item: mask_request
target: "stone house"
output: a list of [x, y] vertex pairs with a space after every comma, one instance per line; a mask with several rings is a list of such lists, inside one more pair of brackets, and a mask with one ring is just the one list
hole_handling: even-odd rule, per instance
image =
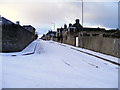
[[32, 33], [32, 37], [35, 41], [36, 38], [35, 35], [35, 28], [33, 26], [29, 25], [23, 25], [23, 29], [24, 28], [30, 32]]
[[120, 44], [120, 32], [117, 28], [117, 30], [105, 30], [105, 28], [98, 28], [100, 27], [96, 28], [84, 27], [79, 23], [79, 19], [76, 19], [75, 25], [74, 23], [72, 26], [71, 22], [68, 27], [65, 25], [64, 24], [64, 28], [58, 28], [57, 35], [57, 37], [59, 36], [63, 36], [58, 38], [60, 39], [56, 41], [62, 40], [61, 41], [61, 43], [64, 43], [75, 46], [88, 49], [99, 52], [107, 54], [118, 57], [120, 57], [119, 55], [120, 49], [118, 49]]
[[45, 36], [44, 34], [44, 38], [46, 38], [46, 40], [51, 40], [52, 40], [63, 43], [79, 47], [91, 50], [98, 52], [99, 52], [110, 55], [117, 57], [120, 57], [120, 31], [119, 29], [107, 30], [104, 28], [99, 28], [83, 27], [80, 23], [79, 19], [76, 19], [74, 24], [71, 24], [71, 22], [67, 28], [67, 26], [65, 23], [64, 26], [65, 27], [57, 28], [56, 36], [54, 33], [54, 38], [52, 35], [52, 39], [51, 38], [50, 32], [48, 32]]
[[41, 38], [41, 39], [46, 40], [52, 40], [56, 41], [56, 31], [49, 31], [46, 35], [44, 34]]
[[31, 32], [23, 27], [24, 26], [19, 25], [19, 23], [16, 24], [9, 20], [3, 17], [1, 17], [1, 21], [0, 22], [2, 22], [1, 26], [2, 28], [0, 32], [2, 33], [2, 38], [1, 36], [0, 41], [2, 44], [2, 50], [0, 52], [15, 52], [23, 50], [27, 45], [28, 47], [28, 43], [29, 44], [34, 40], [33, 36], [34, 38], [34, 32]]

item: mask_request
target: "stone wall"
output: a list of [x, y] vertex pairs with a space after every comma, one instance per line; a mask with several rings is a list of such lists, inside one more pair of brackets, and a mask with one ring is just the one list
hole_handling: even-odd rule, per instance
[[98, 52], [99, 52], [110, 55], [117, 57], [120, 57], [119, 55], [120, 49], [119, 50], [120, 42], [120, 38], [105, 37], [104, 38], [102, 34], [101, 34], [97, 36], [83, 36], [79, 35], [79, 47], [80, 47], [92, 50]]
[[63, 43], [64, 43], [75, 46], [76, 41], [75, 38], [76, 40], [76, 36], [77, 38], [79, 33], [77, 32], [72, 32], [68, 31], [66, 36], [64, 37], [63, 38]]
[[0, 53], [2, 50], [2, 19], [0, 15]]
[[34, 40], [33, 35], [32, 33], [22, 27], [22, 26], [15, 24], [8, 20], [4, 18], [2, 18], [2, 52], [15, 52], [23, 50], [26, 46]]
[[106, 54], [117, 57], [120, 57], [120, 34], [119, 36], [120, 32], [118, 31], [119, 32], [115, 31], [104, 31], [106, 32], [100, 31], [79, 31], [81, 32], [71, 31], [73, 32], [68, 31], [66, 35], [63, 38], [63, 43], [71, 45], [76, 46], [76, 37], [78, 37], [78, 47], [84, 48], [98, 52]]
[[34, 39], [33, 34], [30, 32], [21, 27], [19, 27], [18, 30], [17, 34], [17, 38], [18, 42], [17, 40], [18, 47], [18, 51], [19, 51], [23, 50], [27, 45], [28, 47], [28, 43], [29, 45]]

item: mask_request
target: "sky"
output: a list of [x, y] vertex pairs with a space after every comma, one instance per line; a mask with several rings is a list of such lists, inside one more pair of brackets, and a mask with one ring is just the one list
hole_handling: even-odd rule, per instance
[[[80, 19], [80, 24], [82, 20], [82, 5], [81, 0], [65, 0], [67, 1], [53, 0], [50, 1], [46, 0], [25, 0], [21, 1], [13, 0], [1, 0], [0, 3], [0, 15], [14, 22], [19, 21], [21, 25], [31, 25], [35, 27], [37, 31], [40, 35], [44, 34], [48, 32], [48, 30], [53, 30], [55, 24], [55, 31], [56, 29], [56, 28], [63, 27], [65, 23], [66, 24], [68, 25], [70, 23], [74, 24], [75, 23], [75, 19]], [[83, 26], [86, 27], [103, 27], [107, 29], [109, 29], [114, 28], [114, 29], [118, 28], [118, 0], [109, 0], [105, 1], [99, 0], [84, 0], [83, 9]]]

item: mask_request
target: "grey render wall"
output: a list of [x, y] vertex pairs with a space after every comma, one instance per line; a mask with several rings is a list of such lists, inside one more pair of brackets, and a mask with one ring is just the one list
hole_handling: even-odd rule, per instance
[[120, 38], [116, 38], [106, 37], [101, 36], [103, 35], [93, 36], [80, 36], [79, 34], [79, 47], [81, 47], [92, 50], [98, 52], [99, 52], [110, 55], [117, 57], [120, 57], [119, 55], [120, 49], [119, 48], [120, 42]]
[[27, 45], [33, 41], [33, 37], [31, 32], [28, 31], [21, 26], [13, 23], [9, 21], [6, 21], [6, 19], [2, 18], [2, 52], [15, 52], [23, 50]]
[[0, 14], [0, 53], [2, 50], [2, 19]]
[[66, 43], [70, 45], [74, 45], [75, 41], [74, 39], [74, 35], [70, 33], [68, 33], [67, 38], [67, 42]]
[[77, 32], [71, 32], [69, 31], [66, 36], [67, 38], [64, 37], [63, 40], [64, 43], [75, 46], [76, 41], [75, 38], [76, 40], [76, 36], [77, 38], [79, 33]]
[[[72, 31], [74, 32], [67, 32], [67, 38], [65, 37], [63, 37], [63, 43], [65, 43], [70, 45], [77, 46], [75, 45], [76, 43], [76, 37], [78, 37], [78, 47], [84, 48], [98, 52], [113, 56], [118, 57], [120, 57], [120, 38], [110, 37], [104, 37], [105, 32], [97, 31], [86, 31], [76, 32]], [[83, 35], [86, 34], [88, 35]]]

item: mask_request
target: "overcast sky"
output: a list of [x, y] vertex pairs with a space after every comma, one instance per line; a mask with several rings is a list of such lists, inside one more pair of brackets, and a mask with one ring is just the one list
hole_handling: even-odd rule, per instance
[[[82, 13], [81, 10], [82, 5], [80, 0], [78, 0], [74, 2], [73, 1], [69, 2], [61, 2], [53, 0], [56, 2], [49, 2], [45, 0], [46, 2], [35, 1], [36, 0], [26, 1], [17, 2], [15, 1], [9, 2], [6, 0], [5, 1], [1, 1], [0, 6], [0, 15], [14, 22], [16, 21], [20, 21], [20, 24], [23, 25], [29, 25], [29, 24], [35, 27], [39, 33], [39, 34], [43, 34], [47, 32], [49, 30], [53, 29], [54, 25], [53, 23], [55, 23], [56, 28], [58, 27], [62, 27], [66, 22], [67, 26], [70, 22], [71, 23], [73, 24], [75, 21], [75, 19], [80, 19], [80, 24], [82, 16], [81, 18]], [[84, 14], [83, 12], [84, 18], [83, 20], [85, 28], [86, 27], [97, 27], [114, 28], [118, 28], [118, 1], [104, 2], [95, 2], [95, 0], [87, 2], [84, 2]], [[99, 1], [101, 0], [96, 0]]]

